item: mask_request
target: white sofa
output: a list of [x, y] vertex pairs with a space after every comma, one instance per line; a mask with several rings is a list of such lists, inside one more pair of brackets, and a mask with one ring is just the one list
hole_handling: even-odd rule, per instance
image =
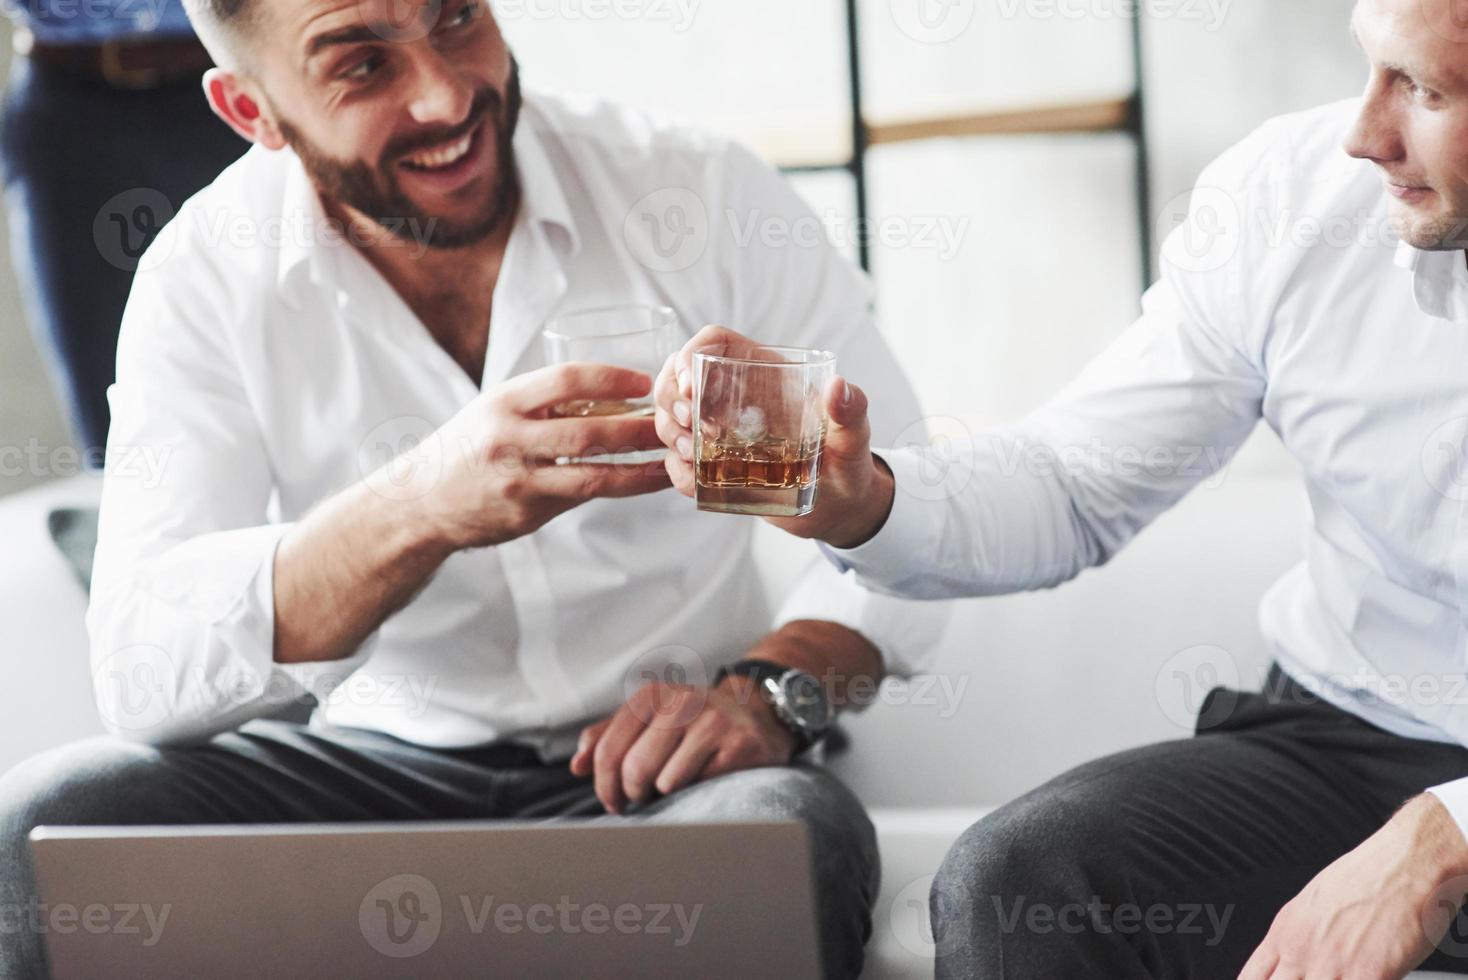
[[[1282, 476], [1231, 475], [1214, 487], [1204, 487], [1148, 530], [1112, 564], [1051, 593], [959, 603], [935, 667], [946, 686], [896, 688], [884, 701], [848, 722], [853, 749], [831, 763], [872, 808], [883, 852], [884, 873], [867, 976], [890, 979], [931, 976], [931, 947], [926, 919], [927, 884], [951, 842], [987, 809], [1090, 757], [1155, 740], [1187, 736], [1195, 700], [1214, 677], [1255, 688], [1268, 659], [1255, 625], [1255, 603], [1271, 581], [1302, 555], [1305, 501], [1296, 479]], [[96, 482], [84, 479], [51, 484], [0, 501], [0, 617], [12, 627], [0, 655], [12, 683], [0, 688], [0, 715], [9, 720], [7, 738], [0, 743], [0, 770], [40, 749], [100, 730], [89, 694], [81, 590], [47, 538], [45, 517], [50, 508], [95, 499]], [[789, 544], [772, 538], [761, 547], [778, 553]]]

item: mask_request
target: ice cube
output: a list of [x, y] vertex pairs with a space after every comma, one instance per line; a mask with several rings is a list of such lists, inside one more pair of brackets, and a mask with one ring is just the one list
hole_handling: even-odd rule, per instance
[[747, 443], [754, 443], [762, 439], [767, 434], [767, 423], [763, 410], [757, 406], [748, 406], [741, 410], [734, 428], [734, 435], [739, 441]]

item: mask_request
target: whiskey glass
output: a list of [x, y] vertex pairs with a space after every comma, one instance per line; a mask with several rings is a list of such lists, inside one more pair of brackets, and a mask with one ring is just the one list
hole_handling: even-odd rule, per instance
[[[655, 379], [665, 362], [677, 347], [679, 322], [675, 311], [665, 306], [628, 305], [606, 307], [570, 312], [549, 321], [541, 333], [548, 363], [592, 362], [641, 371]], [[651, 417], [654, 413], [653, 399], [650, 395], [642, 399], [615, 400], [577, 399], [553, 406], [551, 416], [561, 418], [578, 418], [626, 415]]]
[[771, 346], [753, 346], [734, 352], [697, 351], [694, 355], [693, 425], [697, 507], [702, 511], [784, 517], [804, 516], [813, 509], [818, 488], [820, 460], [825, 438], [824, 390], [835, 373], [836, 356], [827, 351]]

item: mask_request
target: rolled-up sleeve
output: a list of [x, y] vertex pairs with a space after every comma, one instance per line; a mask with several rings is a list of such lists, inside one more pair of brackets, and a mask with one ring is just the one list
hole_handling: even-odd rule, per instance
[[277, 710], [314, 688], [351, 672], [367, 654], [366, 646], [350, 660], [318, 665], [284, 666], [273, 661], [274, 614], [273, 567], [275, 552], [290, 525], [270, 522], [268, 515], [275, 484], [267, 451], [231, 355], [227, 326], [228, 293], [198, 257], [176, 256], [160, 267], [139, 271], [124, 317], [119, 344], [117, 382], [109, 391], [112, 417], [91, 600], [87, 617], [96, 703], [104, 725], [117, 735], [157, 744], [196, 741]]

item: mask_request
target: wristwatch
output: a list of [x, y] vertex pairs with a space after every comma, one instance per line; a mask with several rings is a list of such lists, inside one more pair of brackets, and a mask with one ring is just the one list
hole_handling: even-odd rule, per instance
[[755, 679], [761, 696], [772, 709], [777, 719], [796, 738], [795, 756], [805, 752], [828, 734], [834, 721], [835, 712], [823, 685], [817, 678], [803, 671], [765, 660], [747, 659], [720, 670], [713, 684], [717, 686], [729, 675]]

